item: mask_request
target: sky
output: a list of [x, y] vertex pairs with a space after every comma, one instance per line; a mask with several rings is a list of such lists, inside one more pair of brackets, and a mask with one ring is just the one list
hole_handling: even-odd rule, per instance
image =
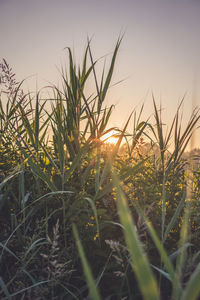
[[[105, 55], [108, 63], [120, 34], [125, 33], [119, 50], [112, 84], [123, 79], [121, 83], [110, 88], [107, 99], [107, 104], [116, 104], [109, 126], [123, 126], [134, 107], [138, 112], [143, 102], [144, 108], [143, 118], [146, 119], [153, 114], [152, 93], [158, 104], [162, 104], [164, 122], [169, 125], [178, 105], [183, 97], [185, 97], [183, 109], [184, 116], [183, 121], [185, 125], [192, 110], [192, 103], [200, 105], [200, 40], [199, 36], [200, 28], [200, 0], [56, 0], [0, 0], [0, 59], [5, 58], [12, 67], [16, 74], [19, 81], [26, 78], [26, 87], [33, 91], [52, 82], [56, 84], [59, 80], [59, 70], [62, 64], [67, 63], [67, 53], [64, 47], [71, 47], [78, 62], [81, 62], [88, 37], [92, 37], [91, 47], [95, 58], [99, 58]], [[197, 137], [196, 144], [200, 145]]]

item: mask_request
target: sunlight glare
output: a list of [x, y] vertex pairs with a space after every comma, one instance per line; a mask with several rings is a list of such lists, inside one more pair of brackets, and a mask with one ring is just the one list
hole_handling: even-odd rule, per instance
[[111, 144], [115, 145], [117, 143], [118, 139], [118, 137], [116, 137], [116, 133], [113, 131], [111, 131], [105, 134], [100, 138], [101, 140], [102, 141], [106, 144]]

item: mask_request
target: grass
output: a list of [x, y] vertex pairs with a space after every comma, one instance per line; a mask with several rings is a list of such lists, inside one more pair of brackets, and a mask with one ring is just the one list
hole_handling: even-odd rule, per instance
[[[168, 132], [164, 128], [161, 111], [153, 97], [154, 120], [142, 121], [143, 105], [138, 113], [132, 112], [123, 128], [109, 128], [109, 120], [114, 108], [105, 106], [105, 99], [111, 83], [116, 59], [122, 39], [120, 37], [113, 52], [107, 72], [104, 67], [101, 75], [97, 77], [96, 67], [99, 61], [94, 59], [89, 40], [86, 49], [81, 67], [76, 65], [71, 51], [68, 47], [68, 69], [63, 69], [61, 73], [63, 83], [62, 88], [51, 86], [53, 98], [42, 100], [38, 92], [34, 98], [23, 92], [23, 83], [18, 83], [12, 70], [4, 59], [0, 65], [1, 86], [0, 101], [0, 281], [0, 299], [150, 299], [198, 299], [200, 291], [199, 245], [200, 247], [199, 222], [199, 163], [195, 168], [183, 157], [193, 132], [198, 125], [200, 116], [199, 111], [195, 109], [185, 127], [181, 123], [180, 111], [181, 104], [178, 108]], [[101, 139], [103, 135], [113, 131], [117, 132], [118, 142], [114, 145], [104, 144]], [[95, 89], [91, 95], [87, 95], [85, 87], [88, 81], [93, 81]], [[127, 132], [132, 119], [134, 124], [133, 133]]]

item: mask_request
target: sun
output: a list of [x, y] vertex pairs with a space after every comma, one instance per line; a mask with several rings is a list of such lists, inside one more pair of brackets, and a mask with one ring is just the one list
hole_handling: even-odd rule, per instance
[[100, 140], [106, 144], [110, 144], [115, 145], [118, 141], [118, 139], [120, 138], [116, 137], [116, 132], [112, 131], [109, 132], [103, 135], [100, 139]]

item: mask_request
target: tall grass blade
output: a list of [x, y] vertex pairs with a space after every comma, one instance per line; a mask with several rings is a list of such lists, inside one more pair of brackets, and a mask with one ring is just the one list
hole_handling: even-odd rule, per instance
[[[35, 288], [43, 284], [49, 283], [51, 281], [49, 280], [45, 280], [47, 281], [43, 281], [37, 282], [37, 283], [30, 286], [26, 288], [20, 290], [10, 295], [10, 297], [15, 297], [15, 296], [25, 292], [33, 288]], [[5, 297], [3, 298], [1, 299], [4, 300], [8, 299], [9, 298]]]
[[86, 277], [90, 293], [91, 299], [100, 300], [101, 300], [101, 298], [100, 296], [94, 280], [88, 263], [82, 246], [77, 229], [74, 223], [73, 225], [73, 232], [76, 242], [78, 250], [81, 260], [83, 267], [84, 272]]
[[121, 188], [117, 177], [113, 173], [113, 182], [116, 189], [117, 197], [118, 211], [122, 225], [124, 226], [124, 233], [127, 246], [131, 256], [132, 263], [132, 267], [135, 273], [142, 294], [145, 300], [159, 300], [159, 293], [156, 281], [155, 279], [149, 263], [147, 259], [146, 255], [143, 250], [136, 231], [128, 206], [125, 196]]
[[163, 243], [165, 242], [168, 236], [168, 235], [175, 224], [176, 223], [179, 216], [184, 206], [186, 198], [186, 193], [184, 193], [184, 194], [175, 211], [175, 212], [166, 228], [163, 239]]
[[1, 190], [4, 186], [5, 186], [7, 182], [11, 180], [13, 178], [21, 173], [21, 171], [17, 171], [19, 172], [14, 172], [14, 174], [11, 174], [6, 177], [0, 184], [0, 192]]
[[95, 219], [97, 230], [98, 236], [100, 240], [100, 235], [99, 224], [97, 210], [94, 202], [91, 198], [87, 197], [85, 197], [85, 201], [86, 199], [89, 203], [93, 211]]
[[2, 278], [1, 276], [0, 278], [0, 285], [2, 289], [2, 290], [6, 296], [6, 300], [7, 299], [11, 300], [11, 296], [12, 297], [8, 291], [7, 287]]
[[200, 264], [198, 264], [195, 271], [194, 271], [189, 280], [187, 283], [186, 287], [183, 292], [181, 299], [182, 300], [196, 300], [200, 295]]
[[182, 276], [184, 269], [185, 264], [187, 259], [187, 247], [184, 245], [186, 245], [188, 240], [189, 220], [189, 203], [187, 203], [187, 208], [186, 206], [185, 213], [183, 219], [183, 223], [181, 228], [179, 244], [179, 248], [178, 255], [176, 261], [176, 280], [174, 281], [173, 288], [172, 299], [179, 299], [182, 293], [182, 290], [180, 289], [180, 285], [177, 284], [178, 281], [181, 282]]
[[157, 235], [155, 230], [150, 222], [144, 217], [146, 219], [146, 223], [150, 234], [153, 240], [160, 255], [161, 259], [164, 264], [166, 269], [169, 274], [170, 280], [173, 281], [174, 277], [174, 268], [163, 246], [163, 245]]

